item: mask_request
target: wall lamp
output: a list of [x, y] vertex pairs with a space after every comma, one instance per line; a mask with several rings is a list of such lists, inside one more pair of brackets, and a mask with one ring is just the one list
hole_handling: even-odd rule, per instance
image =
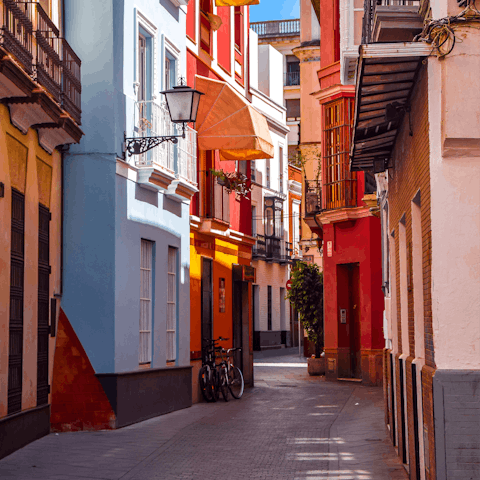
[[129, 138], [125, 137], [125, 146], [129, 156], [142, 154], [166, 141], [170, 141], [174, 144], [178, 142], [178, 138], [185, 138], [185, 134], [188, 123], [194, 123], [196, 120], [201, 95], [205, 94], [188, 86], [184, 83], [184, 79], [180, 79], [180, 85], [172, 87], [172, 89], [160, 92], [165, 95], [167, 106], [172, 123], [178, 124], [182, 124], [182, 133], [178, 135], [158, 136], [145, 136]]

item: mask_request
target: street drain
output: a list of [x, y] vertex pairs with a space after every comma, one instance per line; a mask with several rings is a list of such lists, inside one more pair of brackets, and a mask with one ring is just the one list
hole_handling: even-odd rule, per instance
[[281, 385], [277, 385], [277, 387], [284, 387], [295, 388], [298, 386], [296, 385], [280, 384]]
[[365, 441], [369, 441], [373, 442], [377, 441], [381, 441], [381, 439], [377, 438], [368, 438], [366, 439], [365, 440]]

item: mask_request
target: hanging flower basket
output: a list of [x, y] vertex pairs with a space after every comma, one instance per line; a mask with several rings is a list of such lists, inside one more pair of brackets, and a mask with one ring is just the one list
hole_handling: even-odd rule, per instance
[[225, 188], [228, 194], [234, 192], [241, 196], [246, 197], [252, 189], [252, 185], [250, 181], [245, 174], [238, 172], [225, 172], [222, 170], [217, 170], [211, 169], [210, 171], [217, 179], [217, 183]]

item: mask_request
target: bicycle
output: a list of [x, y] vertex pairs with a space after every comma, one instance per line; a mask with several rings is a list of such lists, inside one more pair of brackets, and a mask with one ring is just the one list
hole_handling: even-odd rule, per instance
[[228, 361], [232, 356], [232, 352], [239, 351], [241, 352], [242, 348], [231, 348], [226, 351], [227, 355], [227, 383], [229, 390], [231, 394], [235, 399], [239, 399], [242, 397], [244, 390], [244, 380], [243, 375], [241, 371], [238, 367], [234, 366], [232, 362]]
[[199, 382], [202, 395], [207, 402], [214, 402], [218, 400], [219, 396], [219, 380], [218, 375], [219, 373], [217, 369], [215, 354], [221, 347], [218, 347], [217, 342], [228, 340], [224, 338], [220, 337], [214, 340], [204, 339], [204, 341], [208, 343], [204, 350], [204, 354], [202, 357], [202, 366], [199, 372]]

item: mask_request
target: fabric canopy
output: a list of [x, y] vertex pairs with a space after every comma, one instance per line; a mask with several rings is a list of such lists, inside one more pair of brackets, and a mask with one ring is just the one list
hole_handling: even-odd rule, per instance
[[225, 160], [248, 160], [274, 158], [274, 149], [267, 122], [265, 117], [251, 106], [230, 86], [225, 82], [196, 75], [195, 80], [195, 88], [205, 94], [201, 99], [197, 116], [196, 125], [198, 145], [201, 150], [220, 150], [220, 157]]
[[252, 5], [256, 5], [260, 4], [260, 0], [215, 0], [215, 3], [217, 7], [228, 6], [237, 6]]

